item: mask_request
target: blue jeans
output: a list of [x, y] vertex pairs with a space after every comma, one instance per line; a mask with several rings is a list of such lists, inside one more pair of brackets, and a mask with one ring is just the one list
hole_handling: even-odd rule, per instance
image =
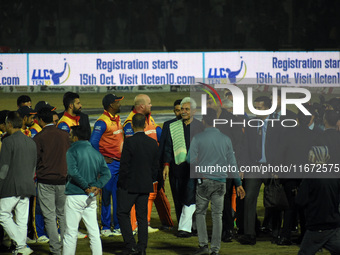
[[204, 179], [202, 184], [197, 185], [196, 194], [196, 220], [199, 245], [202, 246], [208, 245], [208, 237], [206, 223], [206, 212], [208, 208], [209, 203], [211, 200], [212, 225], [211, 252], [215, 252], [218, 253], [220, 249], [221, 238], [222, 232], [222, 215], [224, 204], [224, 196], [226, 192], [226, 183], [213, 180], [209, 179]]

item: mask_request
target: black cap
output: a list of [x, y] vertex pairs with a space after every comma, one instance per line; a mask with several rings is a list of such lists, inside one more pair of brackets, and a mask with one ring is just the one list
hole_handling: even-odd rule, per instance
[[24, 116], [33, 115], [37, 113], [31, 108], [27, 106], [23, 106], [21, 107], [17, 110], [17, 111], [22, 118], [26, 117]]
[[125, 97], [118, 97], [114, 94], [108, 94], [106, 95], [105, 95], [102, 101], [102, 103], [105, 110], [111, 103], [112, 103], [116, 101], [119, 101], [123, 99]]
[[3, 110], [1, 111], [0, 112], [0, 124], [4, 124], [8, 113], [10, 111], [8, 110]]
[[51, 110], [52, 111], [56, 110], [56, 107], [51, 106], [47, 101], [39, 101], [35, 106], [35, 107], [34, 111], [37, 112], [43, 108], [47, 108]]

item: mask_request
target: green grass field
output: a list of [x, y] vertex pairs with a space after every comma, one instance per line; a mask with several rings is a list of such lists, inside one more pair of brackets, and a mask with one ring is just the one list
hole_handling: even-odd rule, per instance
[[[176, 228], [170, 231], [161, 231], [149, 235], [149, 240], [147, 254], [191, 254], [198, 248], [198, 241], [197, 237], [193, 237], [186, 239], [175, 238]], [[231, 243], [222, 243], [220, 254], [225, 254], [270, 255], [275, 254], [284, 255], [297, 254], [298, 250], [298, 246], [278, 246], [270, 243], [270, 237], [260, 237], [256, 245], [252, 246], [244, 246], [235, 241]], [[172, 105], [175, 100], [189, 95], [189, 93], [149, 93], [153, 106], [168, 106], [171, 113]], [[48, 101], [51, 105], [56, 106], [58, 112], [63, 111], [62, 98], [64, 94], [58, 93], [53, 94], [41, 93], [29, 94], [32, 100], [34, 107], [37, 102], [41, 100]], [[124, 247], [122, 237], [102, 238], [104, 254], [119, 254]], [[89, 94], [85, 93], [80, 95], [80, 99], [84, 109], [95, 108], [102, 109], [101, 100], [105, 94]], [[5, 93], [0, 93], [0, 110], [6, 109], [11, 110], [16, 110], [16, 99], [21, 94]], [[91, 254], [88, 239], [78, 240], [77, 250], [77, 254]], [[49, 249], [48, 244], [41, 245], [35, 244], [30, 246], [36, 252], [33, 254], [49, 254]], [[133, 100], [137, 93], [116, 93], [120, 96], [122, 95], [126, 98], [122, 101], [122, 105], [132, 106]], [[264, 214], [262, 188], [258, 201], [258, 215], [259, 219], [263, 220]], [[176, 227], [177, 225], [173, 204], [171, 192], [168, 181], [166, 183], [166, 193], [170, 201], [172, 208], [172, 215]], [[158, 227], [161, 225], [155, 208], [153, 208], [151, 223], [151, 227]], [[208, 229], [211, 229], [210, 210], [207, 215]], [[313, 95], [312, 102], [318, 101], [318, 95]], [[85, 232], [83, 224], [81, 224], [82, 231]], [[321, 254], [329, 254], [327, 251]]]

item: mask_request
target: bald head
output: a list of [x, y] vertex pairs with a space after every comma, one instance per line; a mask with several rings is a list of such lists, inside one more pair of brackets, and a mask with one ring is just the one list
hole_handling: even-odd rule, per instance
[[149, 96], [145, 94], [140, 94], [136, 96], [134, 100], [134, 106], [137, 113], [140, 113], [144, 115], [147, 115], [151, 113], [151, 100]]

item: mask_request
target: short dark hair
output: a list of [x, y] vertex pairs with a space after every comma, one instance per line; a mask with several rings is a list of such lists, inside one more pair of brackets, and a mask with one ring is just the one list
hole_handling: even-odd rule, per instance
[[339, 116], [337, 112], [334, 110], [328, 110], [326, 111], [325, 112], [324, 117], [326, 121], [327, 121], [329, 125], [333, 127], [336, 126], [337, 121], [339, 120]]
[[86, 140], [90, 139], [88, 138], [88, 134], [87, 129], [82, 126], [72, 126], [71, 128], [73, 135], [74, 136], [78, 137], [79, 140]]
[[203, 119], [205, 123], [209, 126], [213, 126], [214, 122], [214, 118], [215, 119], [217, 118], [217, 114], [216, 110], [215, 110], [211, 108], [207, 108], [207, 110], [206, 115], [203, 115]]
[[72, 92], [66, 92], [63, 97], [63, 104], [66, 112], [67, 110], [68, 109], [70, 104], [73, 103], [76, 98], [80, 98], [79, 95], [79, 94]]
[[21, 104], [28, 102], [32, 101], [31, 100], [31, 98], [27, 95], [22, 95], [18, 97], [17, 100], [17, 106], [19, 106], [20, 108]]
[[7, 115], [7, 117], [6, 121], [11, 123], [14, 129], [15, 128], [22, 128], [23, 122], [23, 120], [20, 115], [17, 111], [9, 111]]
[[4, 124], [7, 117], [7, 115], [9, 111], [10, 110], [4, 110], [0, 111], [0, 124]]
[[145, 116], [143, 114], [137, 113], [133, 116], [132, 121], [132, 123], [133, 127], [138, 128], [144, 128], [145, 122]]
[[179, 99], [174, 102], [174, 107], [178, 105], [180, 105], [180, 104], [182, 100], [183, 99]]
[[37, 117], [42, 120], [46, 123], [48, 124], [53, 122], [53, 115], [54, 115], [53, 111], [50, 110], [50, 108], [44, 107], [40, 109], [37, 114]]
[[264, 102], [264, 106], [268, 108], [268, 110], [271, 106], [271, 99], [267, 96], [260, 96], [256, 98], [254, 102]]

